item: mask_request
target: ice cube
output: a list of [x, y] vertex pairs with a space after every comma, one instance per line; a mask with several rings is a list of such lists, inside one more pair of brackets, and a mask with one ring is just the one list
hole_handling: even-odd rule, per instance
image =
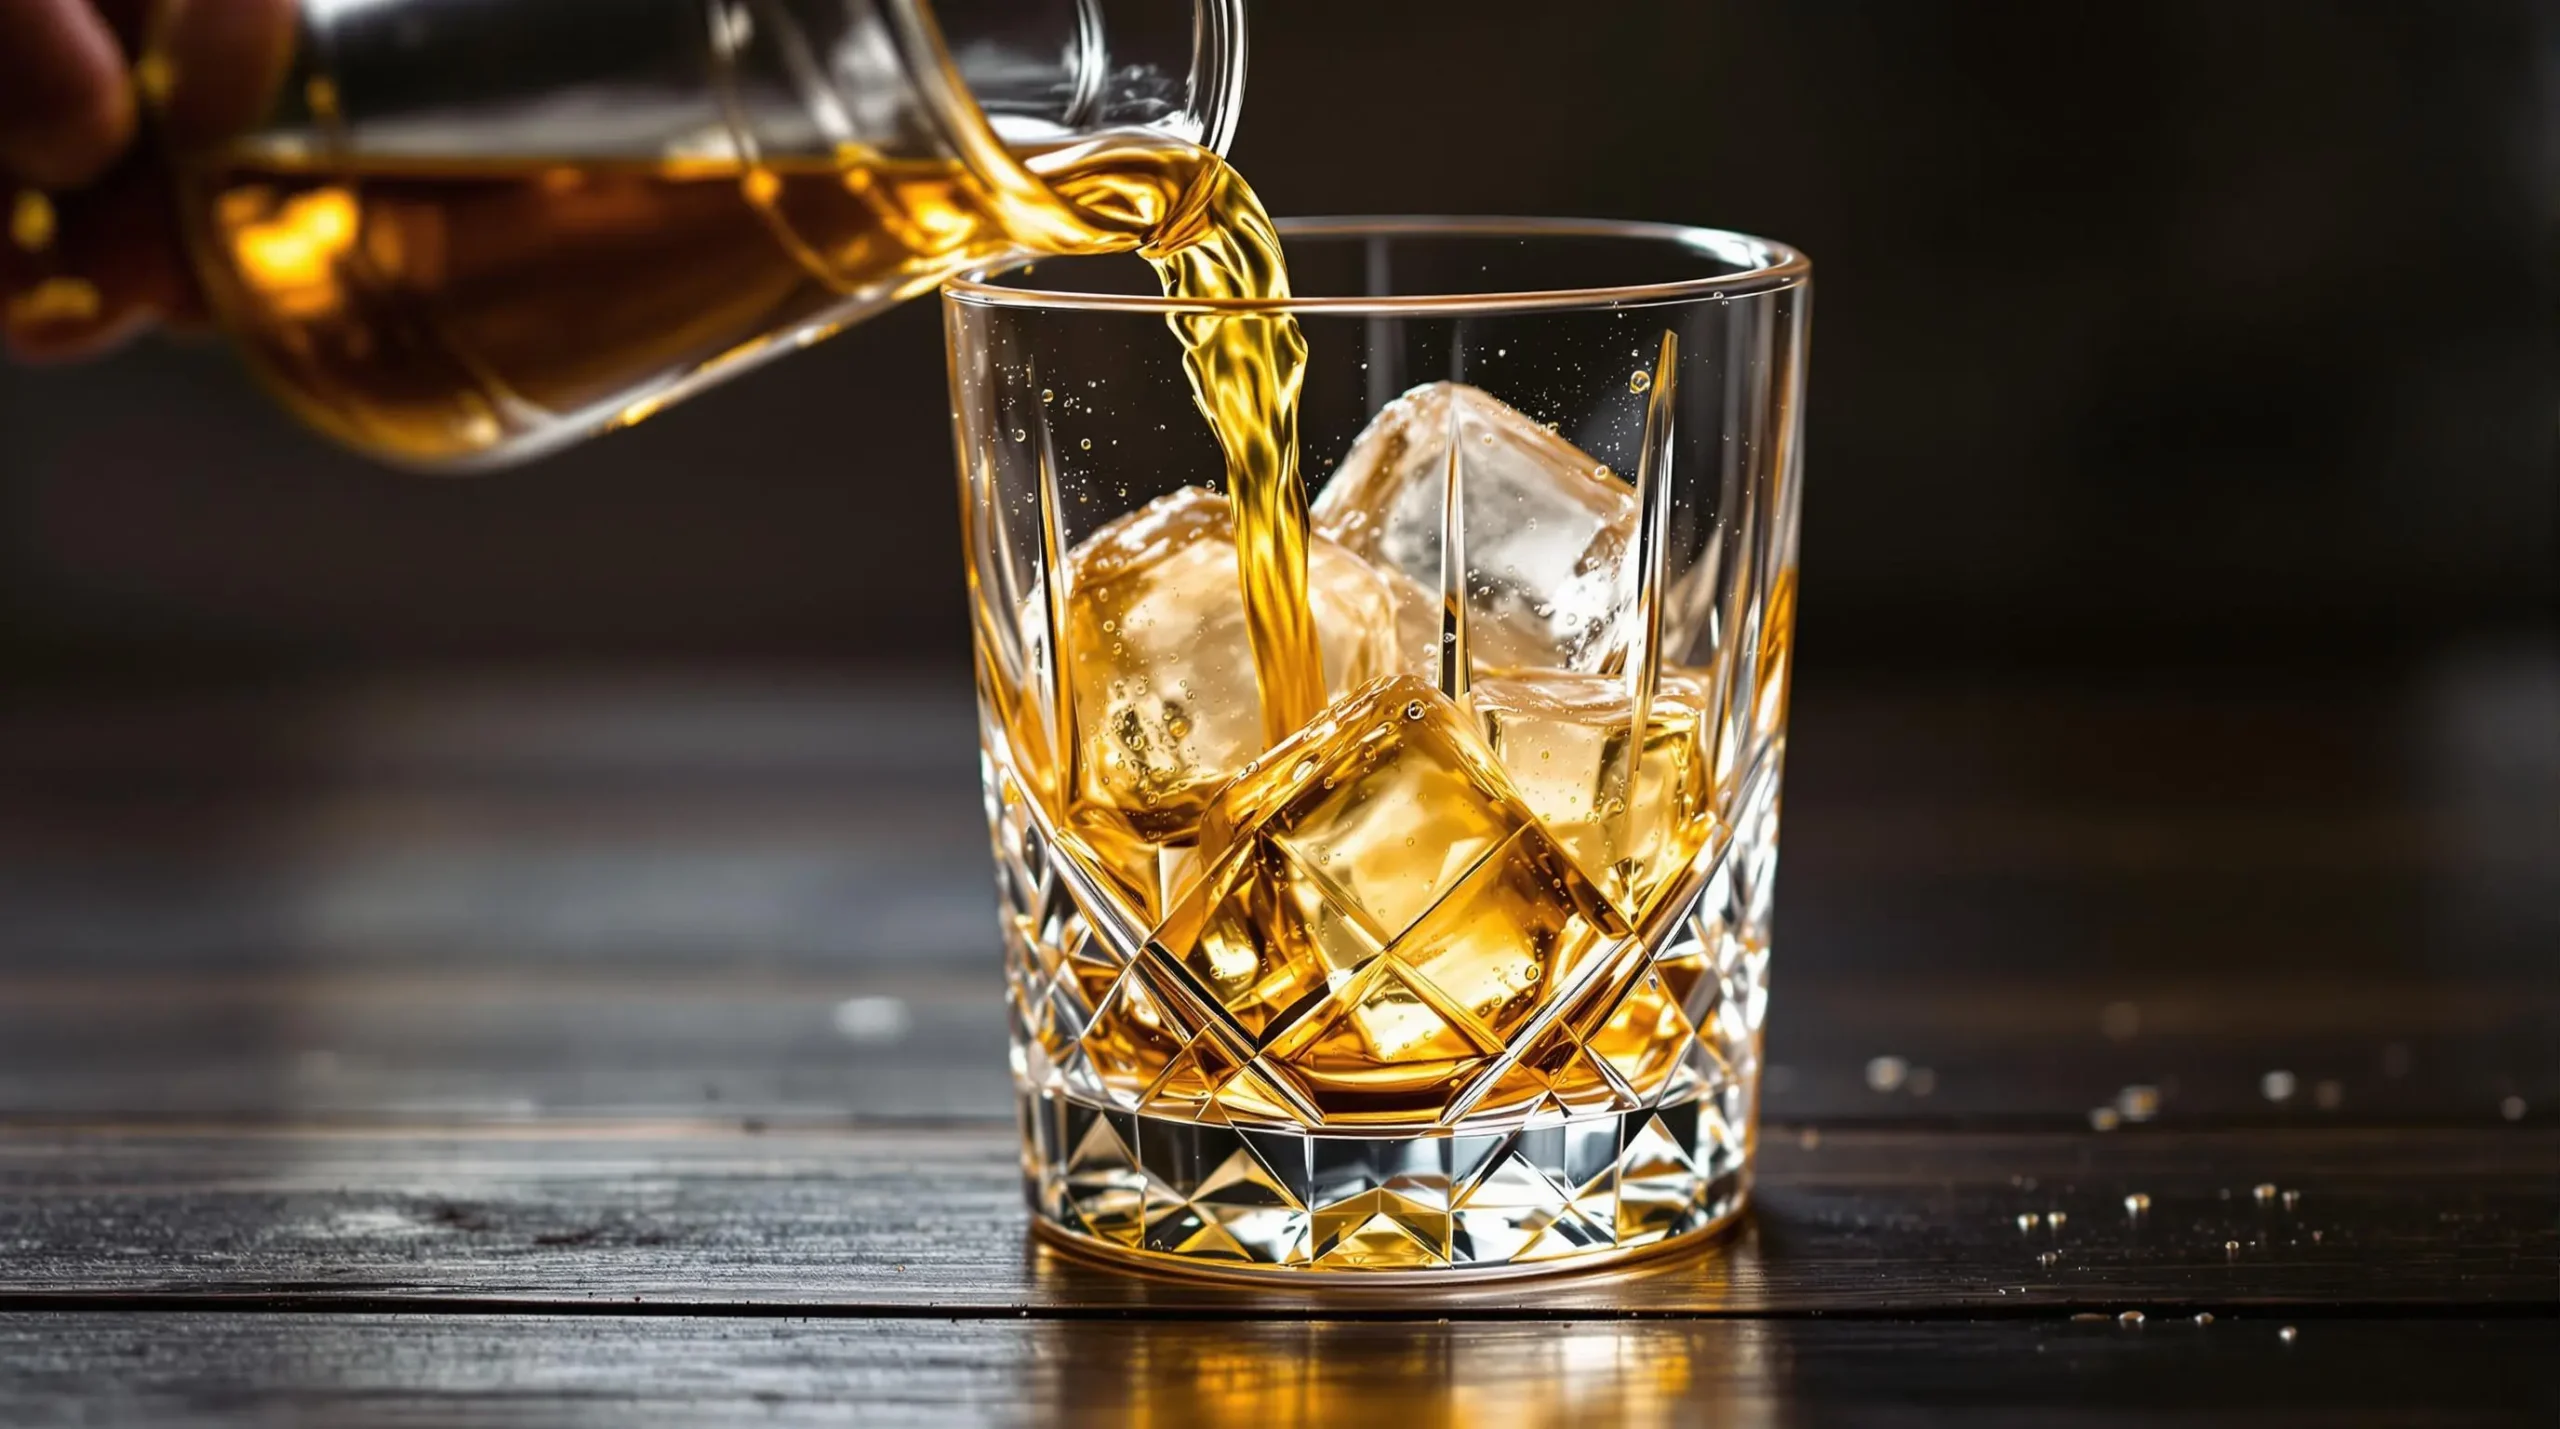
[[1540, 823], [1477, 735], [1471, 718], [1417, 676], [1399, 675], [1354, 692], [1219, 792], [1202, 820], [1199, 853], [1204, 872], [1155, 932], [1156, 954], [1182, 966], [1195, 988], [1221, 1005], [1260, 1048], [1257, 1063], [1327, 1115], [1347, 1122], [1436, 1114], [1472, 1070], [1494, 1055], [1588, 959], [1617, 951], [1629, 934], [1624, 919]]
[[[1187, 841], [1210, 795], [1264, 748], [1258, 687], [1247, 630], [1229, 505], [1223, 495], [1186, 486], [1104, 526], [1069, 552], [1065, 646], [1078, 740], [1077, 812], [1100, 815], [1147, 842]], [[1393, 599], [1384, 577], [1337, 545], [1319, 538], [1308, 543], [1308, 590], [1320, 639], [1327, 692], [1337, 692], [1386, 674], [1397, 657]]]
[[1439, 639], [1443, 513], [1450, 442], [1457, 442], [1461, 469], [1463, 536], [1468, 568], [1470, 663], [1494, 669], [1559, 669], [1591, 673], [1624, 644], [1633, 620], [1633, 590], [1622, 569], [1636, 531], [1637, 503], [1633, 488], [1568, 441], [1477, 387], [1439, 381], [1412, 389], [1385, 406], [1364, 428], [1312, 507], [1315, 530], [1395, 574], [1407, 641], [1426, 627], [1425, 662]]
[[1636, 761], [1628, 757], [1634, 727], [1632, 698], [1622, 677], [1549, 673], [1478, 680], [1467, 698], [1489, 745], [1528, 806], [1618, 907], [1632, 917], [1643, 914], [1659, 891], [1685, 871], [1715, 834], [1706, 732], [1709, 695], [1705, 684], [1684, 675], [1664, 675], [1653, 693]]

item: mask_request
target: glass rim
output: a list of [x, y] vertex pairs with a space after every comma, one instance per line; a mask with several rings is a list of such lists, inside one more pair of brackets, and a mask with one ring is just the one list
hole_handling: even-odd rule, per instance
[[943, 284], [945, 300], [970, 306], [1123, 312], [1161, 315], [1187, 313], [1297, 313], [1342, 316], [1468, 316], [1548, 310], [1626, 308], [1705, 299], [1755, 296], [1805, 285], [1811, 280], [1811, 260], [1791, 245], [1734, 231], [1662, 222], [1551, 217], [1380, 215], [1280, 219], [1275, 224], [1283, 238], [1461, 237], [1588, 238], [1672, 243], [1702, 258], [1747, 265], [1738, 270], [1660, 282], [1587, 287], [1390, 295], [1312, 295], [1281, 299], [1189, 298], [1001, 286], [995, 278], [1038, 263], [1068, 260], [1024, 254], [964, 271]]

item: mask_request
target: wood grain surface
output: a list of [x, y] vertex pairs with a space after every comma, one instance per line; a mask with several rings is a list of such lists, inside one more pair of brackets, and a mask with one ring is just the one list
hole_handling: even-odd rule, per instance
[[0, 1314], [0, 1394], [17, 1426], [535, 1423], [543, 1425], [1233, 1425], [1294, 1429], [1711, 1424], [1739, 1429], [1804, 1423], [2053, 1425], [2220, 1424], [2353, 1426], [2548, 1423], [2560, 1410], [2560, 1382], [2541, 1369], [2554, 1345], [2548, 1324], [2511, 1319], [2316, 1319], [2287, 1314], [2098, 1321], [1556, 1320], [1521, 1322], [953, 1320], [378, 1314]]
[[[793, 677], [462, 679], [0, 701], [0, 1423], [1323, 1423], [1856, 1422], [2543, 1423], [2553, 1418], [2560, 1280], [2560, 669], [2510, 657], [2412, 671], [2379, 685], [2288, 675], [1992, 686], [1939, 678], [1799, 692], [1759, 1178], [1752, 1214], [1713, 1247], [1623, 1271], [1442, 1292], [1301, 1291], [1133, 1276], [1032, 1240], [1017, 1190], [988, 876], [964, 690]], [[2100, 1132], [2095, 1107], [2148, 1112]]]
[[1055, 1252], [1027, 1235], [1010, 1128], [915, 1125], [753, 1133], [728, 1125], [530, 1122], [474, 1131], [22, 1132], [0, 1137], [0, 1245], [8, 1246], [10, 1307], [214, 1297], [269, 1306], [788, 1309], [965, 1314], [1211, 1312], [1235, 1315], [2002, 1314], [2264, 1306], [2461, 1307], [2560, 1312], [2560, 1133], [2549, 1130], [2072, 1133], [1768, 1129], [1753, 1216], [1716, 1248], [1609, 1275], [1500, 1281], [1475, 1289], [1322, 1293], [1132, 1275]]

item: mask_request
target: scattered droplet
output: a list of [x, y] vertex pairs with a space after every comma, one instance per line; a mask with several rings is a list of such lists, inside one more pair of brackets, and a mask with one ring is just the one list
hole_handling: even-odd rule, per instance
[[2313, 1097], [2315, 1106], [2321, 1110], [2330, 1111], [2338, 1109], [2343, 1099], [2343, 1087], [2339, 1081], [2324, 1079], [2314, 1084]]
[[1651, 374], [1640, 369], [1631, 375], [1629, 382], [1629, 391], [1640, 394], [1649, 390], [1653, 381]]
[[2040, 1216], [2032, 1212], [2019, 1214], [2016, 1219], [2018, 1227], [2021, 1232], [2030, 1232], [2036, 1229], [2041, 1222]]
[[831, 1020], [836, 1031], [848, 1041], [860, 1044], [882, 1044], [900, 1041], [913, 1022], [907, 1003], [897, 997], [858, 996], [842, 1000], [832, 1009]]
[[2124, 1120], [2138, 1123], [2150, 1121], [2157, 1113], [2161, 1099], [2158, 1087], [2136, 1083], [2122, 1088], [2117, 1097], [2116, 1106]]
[[2049, 1250], [2040, 1253], [2037, 1258], [2040, 1265], [2049, 1267], [2058, 1263], [2060, 1256], [2058, 1252]]
[[2227, 1258], [2237, 1258], [2241, 1249], [2240, 1243], [2235, 1240], [2227, 1240], [2224, 1244], [2224, 1248]]
[[1053, 403], [1055, 399], [1055, 394], [1053, 390], [1044, 388], [1039, 392], [1040, 400], [1045, 404]]
[[2151, 1205], [2151, 1199], [2146, 1193], [2137, 1192], [2126, 1195], [2123, 1203], [2128, 1215], [2138, 1217], [2147, 1213]]
[[2138, 1310], [2128, 1310], [2117, 1316], [2119, 1324], [2130, 1327], [2140, 1327], [2144, 1322], [2144, 1313]]
[[2520, 1096], [2511, 1094], [2502, 1099], [2499, 1105], [2499, 1114], [2505, 1120], [2511, 1122], [2521, 1121], [2527, 1113], [2526, 1101]]
[[1902, 1086], [1908, 1074], [1908, 1065], [1902, 1057], [1888, 1055], [1873, 1058], [1865, 1066], [1865, 1080], [1870, 1089], [1882, 1093], [1892, 1093]]
[[2194, 1323], [2201, 1326], [2213, 1324], [2215, 1318], [2211, 1312], [2199, 1312], [2194, 1317]]
[[2273, 1183], [2261, 1182], [2252, 1188], [2253, 1199], [2262, 1206], [2274, 1202], [2279, 1194], [2279, 1188]]
[[1410, 721], [1417, 721], [1423, 718], [1426, 711], [1422, 701], [1413, 701], [1406, 706], [1404, 712], [1406, 718]]
[[2110, 1040], [2119, 1042], [2128, 1041], [2138, 1034], [2140, 1027], [2140, 1015], [2138, 1006], [2130, 1001], [2119, 1000], [2105, 1005], [2100, 1012], [2099, 1025], [2102, 1034]]
[[1799, 1142], [1800, 1148], [1808, 1151], [1816, 1149], [1821, 1145], [1821, 1134], [1818, 1128], [1807, 1127], [1800, 1133]]
[[1085, 438], [1080, 440], [1080, 449], [1090, 451], [1094, 445], [1090, 438]]
[[2295, 1093], [2297, 1084], [2294, 1073], [2279, 1069], [2266, 1072], [2260, 1080], [2260, 1092], [2265, 1099], [2279, 1104], [2289, 1101]]
[[2118, 1128], [2121, 1120], [2120, 1114], [2114, 1106], [2101, 1106], [2090, 1109], [2088, 1116], [2089, 1123], [2094, 1130], [2101, 1132], [2110, 1132]]
[[2280, 1196], [2285, 1211], [2292, 1212], [2298, 1209], [2300, 1198], [2300, 1192], [2295, 1189], [2285, 1189]]
[[2298, 1338], [2298, 1329], [2294, 1326], [2288, 1325], [2279, 1329], [2279, 1337], [2281, 1341], [2287, 1344], [2295, 1343]]
[[1014, 428], [1011, 433], [1012, 439], [1018, 443], [1027, 441], [1028, 433], [1024, 428]]
[[1933, 1069], [1921, 1067], [1910, 1070], [1904, 1089], [1914, 1098], [1926, 1098], [1934, 1092], [1937, 1079]]
[[2047, 1214], [2046, 1219], [2050, 1227], [2057, 1232], [2063, 1228], [2068, 1218], [2065, 1212], [2054, 1211]]

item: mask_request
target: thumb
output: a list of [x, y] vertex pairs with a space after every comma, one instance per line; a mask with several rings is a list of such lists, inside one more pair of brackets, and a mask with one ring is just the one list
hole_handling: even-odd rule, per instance
[[121, 50], [110, 28], [86, 0], [9, 0], [0, 6], [0, 166], [26, 182], [45, 188], [71, 188], [90, 182], [112, 164], [131, 139], [136, 123], [135, 103]]

